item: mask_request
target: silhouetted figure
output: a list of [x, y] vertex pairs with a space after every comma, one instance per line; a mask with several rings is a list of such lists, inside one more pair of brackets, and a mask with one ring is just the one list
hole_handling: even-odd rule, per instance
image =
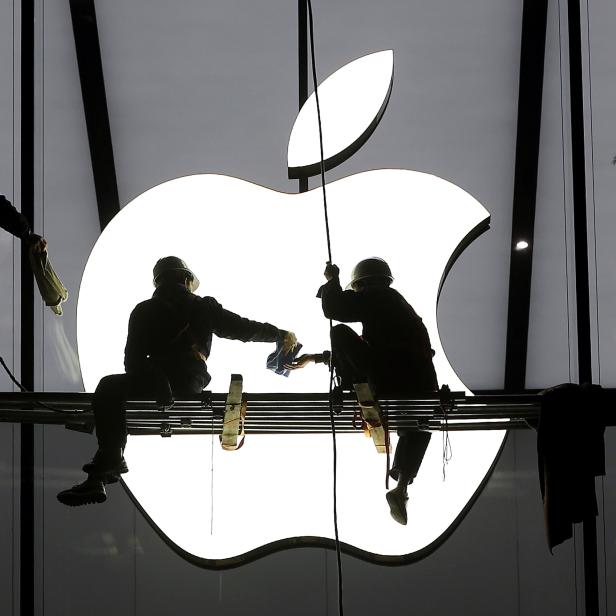
[[[402, 395], [410, 398], [414, 394], [437, 391], [438, 383], [432, 360], [433, 354], [428, 333], [421, 319], [400, 293], [390, 287], [393, 278], [388, 264], [381, 259], [371, 258], [359, 262], [352, 272], [351, 290], [343, 291], [340, 284], [338, 267], [329, 263], [325, 270], [326, 284], [319, 289], [324, 315], [330, 319], [343, 322], [361, 322], [363, 327], [362, 337], [358, 336], [349, 326], [340, 324], [333, 327], [331, 333], [332, 355], [336, 373], [341, 382], [341, 390], [353, 391], [353, 383], [370, 383], [376, 396]], [[398, 483], [396, 488], [386, 494], [392, 517], [399, 523], [406, 524], [407, 487], [416, 477], [431, 437], [429, 432], [399, 430], [399, 438], [390, 475]], [[312, 361], [321, 361], [321, 355], [301, 355], [289, 368], [300, 368]]]
[[58, 500], [69, 507], [106, 501], [105, 483], [117, 482], [120, 474], [129, 472], [123, 454], [127, 439], [126, 416], [126, 400], [130, 398], [154, 398], [162, 408], [173, 404], [173, 396], [186, 397], [199, 395], [211, 380], [206, 364], [211, 348], [213, 335], [245, 342], [283, 342], [284, 347], [291, 349], [297, 344], [295, 335], [269, 324], [249, 320], [225, 309], [212, 297], [200, 297], [194, 294], [199, 282], [181, 259], [171, 256], [159, 260], [155, 265], [153, 274], [155, 290], [152, 298], [137, 305], [130, 316], [125, 354], [125, 374], [110, 375], [101, 379], [94, 394], [92, 405], [99, 448], [92, 461], [82, 468], [89, 476], [84, 482], [58, 494]]
[[26, 242], [35, 253], [40, 253], [46, 249], [47, 243], [45, 239], [39, 235], [32, 233], [29, 222], [25, 216], [16, 210], [16, 208], [8, 201], [4, 195], [0, 195], [0, 227], [22, 240]]

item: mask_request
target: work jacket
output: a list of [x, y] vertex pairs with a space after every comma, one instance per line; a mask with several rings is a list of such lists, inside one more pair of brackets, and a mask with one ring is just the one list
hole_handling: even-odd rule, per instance
[[225, 309], [212, 297], [200, 297], [191, 293], [183, 284], [171, 283], [159, 286], [151, 298], [137, 305], [130, 316], [125, 354], [125, 368], [127, 373], [137, 373], [153, 363], [169, 377], [180, 372], [201, 373], [208, 376], [205, 361], [210, 355], [213, 333], [219, 337], [250, 342], [275, 342], [285, 333], [270, 324], [249, 320]]
[[21, 239], [26, 238], [30, 233], [30, 227], [28, 221], [24, 215], [17, 211], [15, 207], [8, 201], [4, 195], [0, 195], [0, 227]]
[[342, 322], [362, 322], [362, 338], [372, 351], [377, 370], [389, 373], [393, 376], [397, 373], [402, 377], [409, 372], [416, 376], [416, 387], [433, 389], [437, 387], [436, 377], [432, 363], [433, 352], [427, 330], [422, 320], [412, 307], [399, 292], [388, 286], [370, 286], [358, 291], [348, 290], [343, 292], [338, 278], [334, 278], [321, 287], [319, 294], [321, 298], [324, 315], [330, 319]]

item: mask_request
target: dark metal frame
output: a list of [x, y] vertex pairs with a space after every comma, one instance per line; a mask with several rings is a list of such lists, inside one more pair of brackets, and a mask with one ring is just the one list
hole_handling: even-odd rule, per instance
[[[547, 22], [547, 0], [525, 0], [523, 14], [517, 135], [512, 228], [505, 380], [505, 392], [517, 392], [525, 390], [535, 212], [540, 138], [545, 42]], [[568, 0], [569, 47], [574, 215], [576, 292], [579, 383], [592, 382], [587, 228], [586, 224], [587, 208], [586, 202], [583, 88], [580, 6], [579, 0]], [[583, 521], [585, 593], [586, 616], [598, 615], [598, 573], [596, 519], [589, 517]], [[517, 251], [514, 246], [518, 240], [526, 240], [529, 244], [528, 249]]]
[[[525, 379], [535, 210], [547, 9], [547, 0], [524, 2], [514, 192], [505, 383], [505, 391], [523, 391]], [[70, 4], [101, 229], [119, 210], [119, 201], [95, 13], [93, 0], [71, 0]], [[581, 49], [580, 0], [568, 0], [574, 211], [578, 353], [580, 381], [592, 381], [585, 186], [583, 83]], [[34, 0], [21, 0], [21, 211], [34, 223]], [[34, 610], [34, 431], [32, 423], [21, 425], [20, 562], [20, 613], [29, 616]], [[26, 250], [23, 246], [21, 257], [21, 380], [27, 388], [34, 389], [34, 302], [33, 283]], [[598, 614], [598, 592], [596, 523], [594, 518], [584, 521], [586, 616]], [[308, 70], [306, 0], [298, 0], [298, 59], [300, 108], [307, 97]], [[529, 241], [526, 251], [515, 251], [514, 246], [518, 239]], [[308, 190], [307, 178], [302, 178], [299, 187], [300, 192]]]
[[[524, 391], [526, 371], [534, 231], [542, 104], [545, 46], [547, 23], [547, 0], [524, 0], [522, 27], [516, 148], [513, 202], [511, 248], [505, 372], [505, 392]], [[516, 250], [515, 246], [518, 240], [526, 240], [530, 245], [524, 250]]]
[[[380, 405], [389, 428], [394, 431], [399, 428], [437, 430], [499, 430], [515, 428], [528, 428], [536, 424], [539, 414], [541, 396], [536, 394], [516, 395], [490, 395], [468, 396], [461, 392], [450, 393], [449, 390], [410, 399], [397, 398], [380, 400]], [[302, 393], [296, 394], [243, 394], [247, 404], [246, 431], [251, 434], [315, 434], [332, 432], [328, 394]], [[126, 415], [129, 433], [134, 434], [221, 434], [227, 394], [204, 393], [199, 399], [178, 399], [171, 408], [159, 410], [155, 400], [129, 400], [126, 405]], [[0, 422], [54, 424], [76, 429], [93, 424], [92, 404], [93, 394], [60, 392], [53, 393], [36, 392], [32, 393], [0, 393]], [[340, 402], [339, 413], [334, 418], [337, 433], [362, 433], [361, 421], [355, 421], [359, 408], [355, 397], [347, 396]]]
[[[575, 253], [576, 306], [578, 364], [579, 383], [592, 383], [592, 359], [590, 320], [590, 300], [588, 256], [585, 149], [584, 126], [584, 107], [581, 30], [581, 9], [579, 0], [568, 0], [569, 67], [570, 71], [571, 128], [572, 134], [572, 169]], [[586, 616], [598, 616], [599, 608], [597, 539], [596, 516], [588, 516], [583, 521], [585, 600]], [[594, 477], [591, 488], [595, 489]]]
[[[308, 11], [307, 0], [298, 0], [298, 111], [300, 110], [308, 98], [308, 32]], [[308, 192], [308, 183], [308, 176], [298, 177], [299, 192]]]
[[[490, 395], [482, 396], [467, 396], [459, 391], [452, 394], [434, 394], [407, 400], [395, 399], [381, 401], [392, 429], [406, 419], [415, 426], [439, 430], [444, 428], [444, 409], [448, 409], [449, 430], [456, 425], [456, 419], [493, 418], [515, 417], [516, 427], [528, 427], [527, 421], [537, 419], [539, 397], [534, 394], [515, 396]], [[164, 412], [156, 411], [157, 403], [153, 400], [129, 401], [127, 415], [129, 425], [134, 424], [131, 433], [171, 435], [175, 430], [169, 430], [169, 424], [174, 421], [176, 433], [211, 433], [214, 421], [214, 432], [220, 433], [222, 429], [221, 419], [227, 395], [205, 392], [201, 398], [177, 400], [173, 409]], [[245, 394], [250, 409], [247, 417], [248, 434], [254, 433], [251, 427], [253, 417], [266, 422], [265, 434], [278, 433], [271, 428], [280, 421], [286, 426], [285, 433], [325, 432], [330, 430], [328, 394]], [[92, 393], [36, 393], [0, 394], [0, 421], [35, 421], [70, 425], [92, 421], [91, 405]], [[273, 552], [301, 547], [313, 547], [335, 549], [335, 541], [321, 537], [295, 537], [276, 541], [241, 555], [225, 559], [207, 559], [196, 557], [182, 549], [165, 534], [143, 508], [127, 486], [123, 484], [135, 506], [167, 545], [177, 554], [194, 565], [208, 569], [230, 569], [258, 559]], [[411, 554], [396, 556], [377, 555], [345, 543], [340, 546], [344, 552], [366, 561], [389, 566], [405, 565], [425, 558], [446, 541], [470, 510], [489, 479], [505, 444], [505, 439], [498, 453], [480, 485], [457, 517], [439, 538], [429, 545]], [[355, 398], [348, 396], [343, 401], [343, 414], [335, 418], [338, 432], [362, 432], [352, 426], [352, 410], [357, 404]], [[322, 430], [314, 430], [314, 425], [304, 429], [306, 417], [312, 417], [315, 424], [322, 424]], [[458, 429], [485, 429], [485, 425], [467, 424]], [[202, 424], [196, 427], [188, 426], [186, 420], [194, 421], [198, 418]], [[497, 429], [503, 429], [505, 424], [500, 424]]]
[[70, 7], [83, 102], [99, 216], [101, 231], [110, 221], [120, 210], [119, 198], [103, 71], [94, 0], [70, 0]]
[[[541, 396], [537, 394], [488, 394], [473, 396], [441, 390], [437, 393], [406, 399], [395, 398], [380, 401], [389, 429], [400, 427], [434, 430], [460, 430], [528, 428], [536, 425], [539, 417]], [[127, 420], [130, 434], [170, 436], [174, 434], [221, 434], [227, 394], [204, 392], [200, 398], [178, 399], [171, 409], [159, 411], [156, 400], [131, 400], [127, 402]], [[306, 393], [302, 394], [244, 394], [249, 406], [246, 421], [247, 438], [259, 434], [323, 434], [331, 431], [328, 394]], [[92, 394], [65, 392], [37, 392], [33, 393], [0, 393], [0, 421], [58, 424], [80, 430], [93, 425]], [[277, 551], [299, 547], [323, 547], [334, 550], [334, 541], [321, 537], [295, 537], [276, 541], [241, 555], [225, 559], [208, 559], [196, 557], [182, 549], [165, 534], [143, 508], [127, 486], [123, 484], [137, 509], [172, 550], [191, 563], [207, 569], [226, 569], [236, 567]], [[414, 553], [400, 556], [377, 555], [343, 543], [342, 548], [345, 553], [370, 562], [393, 566], [408, 564], [425, 558], [449, 537], [469, 511], [488, 481], [504, 446], [504, 440], [499, 452], [483, 480], [468, 503], [444, 533], [433, 543]], [[336, 433], [362, 433], [361, 428], [352, 423], [357, 402], [353, 396], [345, 396], [342, 402], [342, 414], [335, 416]], [[616, 398], [616, 390], [603, 390], [608, 399]], [[616, 417], [607, 416], [607, 425], [616, 425]], [[479, 418], [486, 422], [475, 423]]]
[[[22, 0], [21, 5], [21, 182], [21, 210], [28, 220], [32, 229], [34, 224], [34, 95], [34, 68], [35, 50], [34, 27], [35, 23], [34, 10], [34, 0]], [[34, 488], [34, 425], [22, 424], [20, 439], [20, 567], [20, 612], [22, 616], [32, 616], [34, 612], [34, 585], [35, 565], [34, 542], [35, 515]], [[34, 283], [29, 261], [27, 241], [21, 243], [21, 381], [27, 389], [34, 389]]]

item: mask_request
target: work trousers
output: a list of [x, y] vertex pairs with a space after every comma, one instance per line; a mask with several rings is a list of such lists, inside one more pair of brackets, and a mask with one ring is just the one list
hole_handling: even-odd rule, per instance
[[[419, 393], [433, 392], [439, 389], [435, 371], [431, 360], [413, 361], [412, 350], [406, 351], [402, 349], [376, 351], [369, 345], [348, 326], [340, 324], [332, 328], [331, 336], [333, 361], [337, 376], [341, 379], [343, 388], [351, 390], [353, 383], [368, 382], [375, 387], [377, 396], [390, 395], [411, 395]], [[431, 438], [431, 433], [415, 430], [398, 430], [399, 437], [390, 474], [393, 479], [397, 481], [402, 477], [410, 484], [417, 475]]]
[[126, 400], [133, 398], [141, 398], [159, 401], [168, 401], [172, 395], [178, 397], [187, 397], [194, 394], [200, 394], [209, 381], [208, 374], [188, 373], [169, 376], [159, 370], [145, 370], [138, 373], [108, 375], [102, 378], [97, 387], [93, 396], [92, 407], [95, 421], [99, 450], [112, 451], [124, 450], [127, 438], [126, 413]]

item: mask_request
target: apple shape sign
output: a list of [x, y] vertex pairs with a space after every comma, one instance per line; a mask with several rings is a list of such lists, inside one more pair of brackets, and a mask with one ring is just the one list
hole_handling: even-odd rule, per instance
[[[93, 249], [84, 272], [78, 303], [78, 344], [85, 389], [92, 391], [102, 376], [123, 371], [123, 354], [129, 314], [136, 304], [152, 295], [151, 270], [158, 257], [173, 254], [185, 260], [201, 280], [200, 294], [215, 296], [225, 307], [246, 316], [295, 331], [307, 350], [329, 348], [329, 328], [314, 294], [321, 282], [324, 257], [319, 248], [323, 235], [321, 189], [298, 194], [281, 193], [237, 178], [212, 173], [177, 178], [150, 189], [126, 205], [104, 230]], [[126, 455], [131, 469], [124, 482], [143, 512], [177, 551], [207, 567], [227, 566], [270, 550], [293, 545], [321, 545], [333, 536], [331, 479], [332, 457], [331, 435], [251, 435], [249, 408], [246, 443], [240, 451], [224, 452], [214, 436], [130, 437]], [[458, 391], [466, 389], [448, 363], [438, 335], [436, 308], [441, 281], [461, 243], [488, 225], [489, 213], [466, 191], [433, 175], [402, 169], [378, 169], [352, 175], [328, 185], [330, 225], [343, 281], [356, 261], [378, 254], [390, 263], [397, 287], [422, 317], [430, 333], [439, 381]], [[453, 456], [443, 482], [441, 438], [432, 438], [418, 477], [409, 489], [408, 526], [393, 523], [384, 496], [384, 460], [360, 434], [338, 435], [338, 509], [340, 538], [345, 550], [366, 558], [403, 562], [436, 544], [467, 508], [491, 469], [505, 437], [502, 431], [451, 433]], [[211, 390], [226, 391], [231, 373], [243, 374], [245, 392], [327, 392], [329, 373], [320, 366], [295, 372], [287, 380], [264, 369], [271, 346], [216, 339], [208, 366], [213, 376]], [[334, 73], [321, 87], [329, 92], [323, 104], [331, 127], [348, 107], [348, 83], [340, 90], [335, 83], [359, 79], [367, 87], [380, 92], [381, 99], [358, 111], [335, 140], [330, 140], [330, 159], [365, 138], [366, 129], [383, 111], [391, 89], [393, 54], [389, 51], [372, 54], [375, 76], [366, 67], [366, 56]], [[295, 169], [315, 165], [309, 143], [292, 131], [289, 150], [307, 148], [308, 155], [295, 157]], [[296, 259], [279, 259], [282, 243], [289, 241]], [[134, 237], [148, 238], [136, 245]]]

